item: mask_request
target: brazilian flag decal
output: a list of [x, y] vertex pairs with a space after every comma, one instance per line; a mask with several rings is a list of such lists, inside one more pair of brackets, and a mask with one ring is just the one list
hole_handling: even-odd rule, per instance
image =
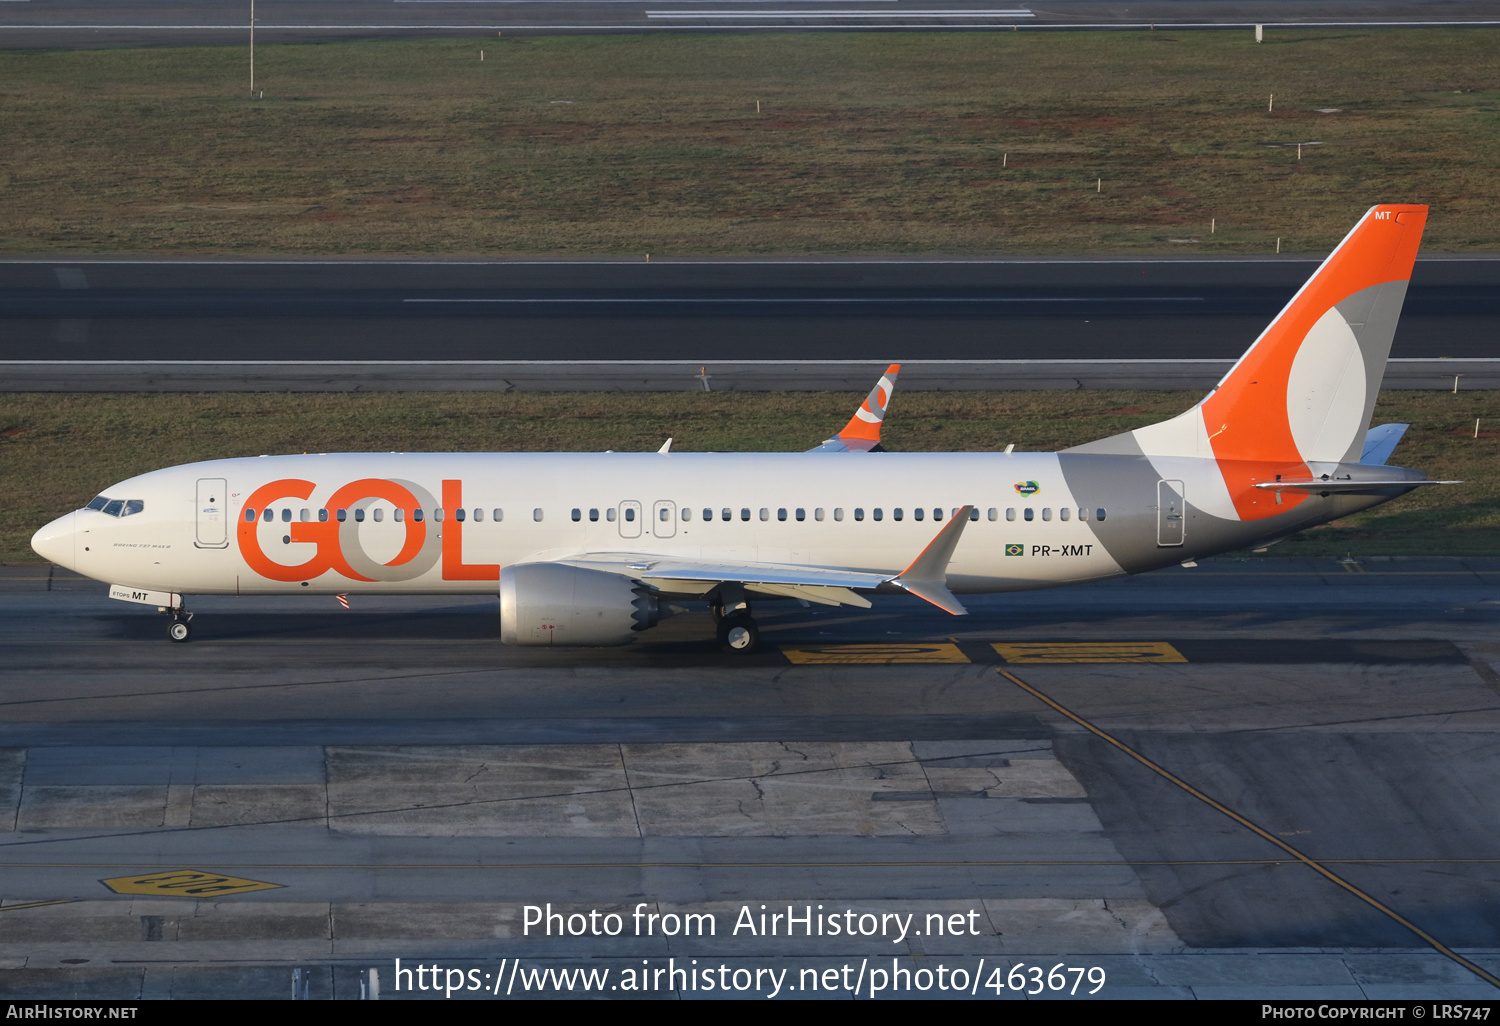
[[1025, 551], [1025, 544], [1007, 544], [1005, 547], [1005, 556], [1023, 556]]

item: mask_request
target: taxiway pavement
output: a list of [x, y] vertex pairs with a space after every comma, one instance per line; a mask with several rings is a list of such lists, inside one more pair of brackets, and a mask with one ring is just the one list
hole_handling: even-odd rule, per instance
[[[1500, 967], [1495, 788], [1500, 781], [1500, 559], [1296, 560], [1223, 560], [1095, 585], [975, 599], [963, 620], [884, 598], [868, 613], [762, 608], [764, 652], [739, 660], [713, 650], [703, 613], [675, 616], [627, 649], [543, 651], [500, 647], [493, 601], [355, 598], [347, 613], [328, 599], [199, 599], [194, 642], [171, 645], [156, 614], [105, 600], [102, 586], [42, 566], [9, 567], [0, 576], [0, 907], [5, 995], [249, 993], [283, 983], [291, 965], [315, 967], [320, 992], [350, 994], [355, 971], [396, 957], [459, 960], [493, 975], [504, 958], [621, 969], [644, 958], [710, 958], [740, 965], [818, 966], [865, 957], [1072, 961], [1109, 968], [1116, 996], [1483, 996], [1494, 989], [1396, 921], [1012, 683], [1006, 672], [1288, 844], [1488, 972]], [[727, 926], [743, 904], [803, 902], [926, 915], [975, 912], [977, 934], [887, 939], [529, 938], [517, 930], [523, 903], [552, 901], [558, 908], [714, 912]], [[223, 895], [115, 893], [104, 882], [192, 869], [276, 886]], [[254, 967], [212, 968], [222, 958], [247, 959]]]

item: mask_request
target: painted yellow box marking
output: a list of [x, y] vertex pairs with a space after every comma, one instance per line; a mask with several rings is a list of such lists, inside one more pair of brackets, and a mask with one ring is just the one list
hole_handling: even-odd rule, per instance
[[841, 644], [822, 646], [781, 646], [782, 653], [794, 664], [865, 664], [884, 665], [907, 664], [965, 664], [971, 662], [954, 644], [948, 643], [883, 643], [879, 644]]
[[1039, 643], [993, 643], [992, 647], [1008, 663], [1027, 664], [1105, 663], [1184, 663], [1189, 661], [1168, 642], [1043, 642]]
[[104, 879], [99, 881], [115, 893], [126, 894], [187, 897], [216, 896], [278, 888], [282, 885], [197, 870], [176, 870]]

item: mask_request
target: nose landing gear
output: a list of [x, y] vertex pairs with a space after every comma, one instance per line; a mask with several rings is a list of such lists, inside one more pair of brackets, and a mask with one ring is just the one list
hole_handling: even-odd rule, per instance
[[171, 641], [180, 643], [188, 641], [191, 636], [191, 629], [190, 624], [193, 614], [182, 608], [170, 609], [171, 621], [168, 628], [168, 636]]

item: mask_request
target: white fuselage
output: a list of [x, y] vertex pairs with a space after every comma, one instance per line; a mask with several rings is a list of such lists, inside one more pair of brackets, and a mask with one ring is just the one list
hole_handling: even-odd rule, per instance
[[1095, 535], [1099, 503], [1082, 508], [1067, 487], [1056, 454], [399, 454], [306, 455], [231, 459], [175, 467], [129, 479], [105, 491], [108, 498], [141, 502], [140, 512], [121, 517], [84, 509], [57, 520], [37, 535], [37, 549], [56, 561], [112, 585], [177, 593], [495, 593], [499, 567], [606, 553], [645, 554], [698, 561], [832, 567], [895, 575], [911, 563], [961, 505], [978, 507], [949, 564], [948, 581], [955, 592], [1005, 591], [1103, 577], [1123, 572]]

